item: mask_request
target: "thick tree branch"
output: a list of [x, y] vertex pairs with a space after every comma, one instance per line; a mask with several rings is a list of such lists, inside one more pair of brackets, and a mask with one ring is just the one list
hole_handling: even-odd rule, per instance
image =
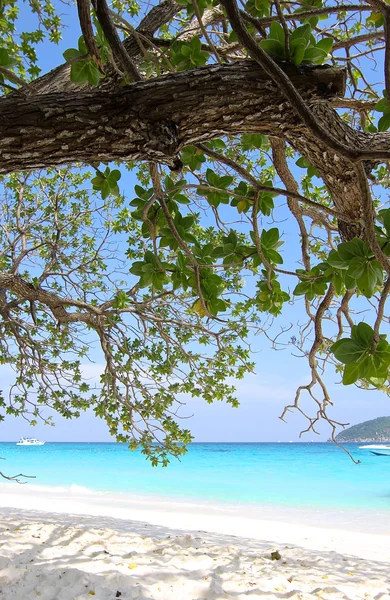
[[[355, 222], [361, 217], [360, 190], [352, 163], [330, 149], [325, 140], [318, 139], [302, 122], [281, 91], [258, 65], [250, 61], [242, 61], [229, 65], [214, 65], [174, 74], [108, 91], [95, 90], [68, 94], [57, 93], [25, 98], [7, 97], [0, 100], [0, 173], [39, 168], [77, 162], [92, 163], [115, 160], [145, 160], [161, 162], [177, 168], [177, 155], [183, 146], [230, 134], [259, 133], [285, 139], [314, 165], [329, 188], [338, 213], [346, 215], [346, 221]], [[390, 159], [390, 133], [369, 134], [352, 129], [335, 112], [327, 99], [344, 94], [345, 70], [328, 67], [299, 68], [283, 65], [290, 81], [310, 107], [318, 122], [362, 157]], [[344, 240], [359, 234], [359, 229], [350, 224], [342, 233]]]
[[279, 87], [283, 94], [287, 98], [302, 121], [311, 131], [316, 138], [324, 141], [329, 148], [351, 161], [358, 161], [364, 158], [361, 152], [333, 135], [332, 131], [327, 130], [317, 118], [287, 75], [281, 68], [255, 41], [249, 33], [242, 21], [236, 0], [223, 0], [232, 27], [241, 43], [253, 59], [257, 61], [271, 78]]

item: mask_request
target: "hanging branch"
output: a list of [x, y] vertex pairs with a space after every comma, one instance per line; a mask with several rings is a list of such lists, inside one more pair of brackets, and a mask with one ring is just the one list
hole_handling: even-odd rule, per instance
[[79, 20], [85, 43], [88, 51], [101, 73], [104, 74], [104, 71], [99, 52], [95, 39], [91, 19], [90, 4], [90, 0], [77, 0], [77, 4]]

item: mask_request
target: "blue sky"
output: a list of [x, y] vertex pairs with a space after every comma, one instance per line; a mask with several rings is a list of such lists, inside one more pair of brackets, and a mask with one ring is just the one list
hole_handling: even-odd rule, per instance
[[[237, 383], [237, 395], [242, 405], [237, 410], [221, 403], [208, 405], [198, 400], [187, 399], [186, 414], [194, 416], [184, 424], [192, 430], [196, 441], [297, 441], [300, 430], [306, 427], [304, 419], [297, 414], [289, 413], [287, 425], [278, 418], [285, 405], [292, 403], [297, 385], [309, 382], [309, 370], [306, 359], [293, 357], [289, 348], [281, 352], [272, 350], [268, 341], [261, 335], [253, 340], [253, 347], [255, 351], [256, 373]], [[0, 424], [0, 441], [14, 440], [22, 436], [32, 435], [50, 441], [111, 441], [105, 423], [91, 414], [87, 413], [74, 422], [55, 417], [56, 427], [39, 426], [32, 428], [23, 420], [9, 417], [6, 422]], [[338, 421], [354, 424], [369, 419], [390, 414], [389, 397], [376, 391], [363, 392], [352, 386], [346, 387], [336, 383], [339, 379], [331, 371], [327, 379], [330, 393], [335, 405], [328, 413]], [[79, 34], [76, 12], [71, 12], [67, 21], [69, 26], [64, 32], [64, 39], [58, 47], [52, 45], [49, 50], [38, 47], [43, 73], [62, 62], [62, 53], [67, 47], [76, 47]], [[283, 232], [286, 245], [283, 249], [293, 264], [296, 251], [297, 233], [290, 221], [284, 221], [278, 225]], [[302, 315], [301, 303], [297, 303], [286, 310], [280, 324], [296, 323]], [[102, 368], [97, 357], [97, 364], [84, 366], [85, 375], [92, 381], [97, 381]], [[315, 440], [324, 442], [329, 436], [329, 426], [320, 425], [320, 437], [310, 433], [302, 437], [303, 441]], [[1, 387], [5, 391], [11, 380], [9, 367], [0, 367]], [[135, 181], [127, 179], [121, 182], [122, 189], [131, 190]], [[302, 402], [312, 415], [315, 409], [312, 403]], [[22, 15], [21, 28], [25, 25], [28, 15]], [[62, 3], [61, 13], [72, 10]], [[129, 191], [130, 200], [133, 194]], [[296, 328], [291, 334], [297, 333]]]

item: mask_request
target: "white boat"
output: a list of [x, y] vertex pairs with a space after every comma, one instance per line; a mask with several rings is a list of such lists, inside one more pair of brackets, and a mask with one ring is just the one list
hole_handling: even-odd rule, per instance
[[373, 445], [359, 446], [360, 449], [368, 450], [374, 454], [377, 455], [390, 456], [390, 444], [376, 444], [378, 445]]
[[24, 446], [41, 446], [45, 444], [46, 443], [35, 438], [27, 438], [21, 437], [19, 441], [15, 444], [17, 445]]

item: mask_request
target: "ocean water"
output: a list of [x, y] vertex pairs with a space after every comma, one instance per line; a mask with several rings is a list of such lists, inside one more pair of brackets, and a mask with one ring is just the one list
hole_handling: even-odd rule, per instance
[[197, 443], [190, 446], [189, 451], [180, 462], [173, 459], [168, 468], [152, 467], [140, 452], [132, 452], [124, 445], [105, 443], [47, 443], [43, 446], [21, 447], [13, 443], [0, 443], [1, 470], [8, 474], [22, 473], [36, 476], [35, 480], [29, 480], [28, 486], [48, 486], [68, 490], [107, 492], [154, 498], [232, 505], [264, 506], [327, 509], [375, 509], [381, 511], [390, 511], [390, 457], [380, 457], [358, 448], [358, 444], [347, 444], [348, 448], [362, 464], [355, 465], [345, 453], [332, 443]]

